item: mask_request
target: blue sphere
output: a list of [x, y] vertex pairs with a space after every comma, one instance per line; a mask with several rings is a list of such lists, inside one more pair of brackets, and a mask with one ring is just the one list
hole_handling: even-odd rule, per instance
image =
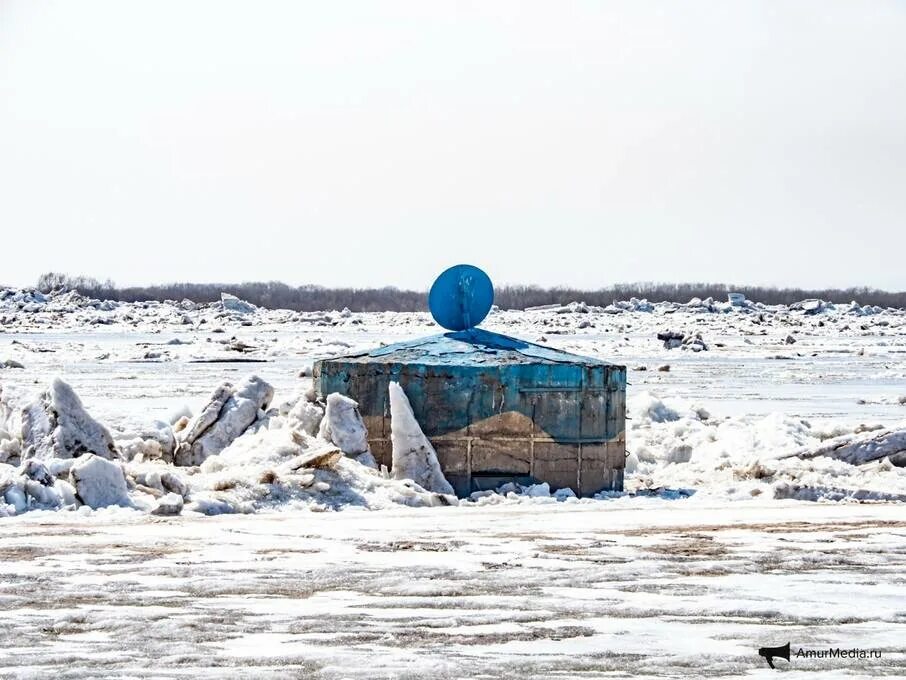
[[474, 265], [460, 264], [445, 270], [435, 281], [430, 290], [428, 298], [428, 306], [435, 321], [444, 328], [454, 331], [461, 331], [477, 326], [488, 314], [493, 303], [494, 295], [492, 283], [487, 274]]

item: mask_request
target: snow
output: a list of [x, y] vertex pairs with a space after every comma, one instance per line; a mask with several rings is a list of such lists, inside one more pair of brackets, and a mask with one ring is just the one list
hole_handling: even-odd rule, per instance
[[839, 498], [884, 499], [906, 495], [906, 468], [892, 465], [859, 465], [899, 451], [906, 436], [906, 429], [874, 431], [853, 439], [859, 425], [840, 438], [841, 423], [829, 432], [801, 419], [775, 414], [759, 418], [741, 417], [712, 418], [707, 411], [693, 403], [680, 400], [662, 400], [644, 391], [628, 399], [627, 490], [662, 489], [695, 489], [694, 493], [740, 500], [763, 495], [767, 497], [790, 497], [790, 486], [819, 490], [832, 487]]
[[408, 399], [402, 387], [396, 382], [390, 381], [389, 386], [389, 399], [391, 419], [392, 475], [397, 479], [411, 479], [424, 488], [441, 494], [454, 494], [454, 490], [442, 473], [435, 450], [417, 422]]
[[796, 503], [792, 501], [725, 504], [654, 499], [616, 500], [606, 506], [553, 504], [527, 516], [528, 506], [427, 509], [398, 508], [377, 513], [271, 514], [151, 520], [112, 507], [88, 517], [61, 513], [26, 516], [1, 523], [4, 624], [0, 632], [0, 677], [77, 677], [89, 667], [108, 677], [284, 678], [511, 678], [642, 676], [675, 677], [772, 677], [757, 648], [791, 642], [792, 648], [860, 647], [882, 650], [882, 659], [791, 660], [789, 670], [808, 677], [897, 676], [904, 665], [901, 585], [894, 577], [906, 568], [906, 545], [900, 506]]

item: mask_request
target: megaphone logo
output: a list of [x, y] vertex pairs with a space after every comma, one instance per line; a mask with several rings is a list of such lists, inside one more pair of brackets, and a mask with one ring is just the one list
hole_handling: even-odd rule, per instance
[[773, 662], [774, 658], [782, 658], [789, 662], [790, 658], [790, 644], [789, 642], [784, 645], [776, 647], [763, 647], [758, 650], [758, 654], [764, 657], [770, 668], [774, 669], [775, 667]]

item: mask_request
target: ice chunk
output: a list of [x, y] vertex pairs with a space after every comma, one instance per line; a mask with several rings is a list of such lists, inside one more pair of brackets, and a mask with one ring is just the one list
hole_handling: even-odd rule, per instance
[[0, 431], [0, 463], [13, 463], [18, 461], [21, 453], [21, 441], [17, 438], [13, 438], [4, 431]]
[[250, 303], [246, 302], [235, 296], [224, 292], [221, 292], [221, 303], [224, 310], [241, 314], [247, 314], [255, 311], [256, 307]]
[[76, 506], [78, 502], [75, 488], [67, 481], [61, 479], [57, 479], [54, 484], [54, 489], [61, 499], [61, 504], [65, 506]]
[[534, 484], [525, 488], [524, 493], [530, 497], [549, 497], [551, 494], [550, 485], [545, 481], [544, 483]]
[[377, 470], [378, 466], [377, 462], [373, 455], [370, 451], [368, 451], [355, 457], [355, 460], [364, 466], [372, 469]]
[[656, 336], [658, 340], [663, 342], [664, 349], [671, 349], [679, 347], [683, 344], [684, 337], [684, 333], [670, 330], [658, 332]]
[[212, 393], [203, 409], [179, 432], [180, 441], [191, 445], [212, 425], [216, 422], [222, 409], [233, 393], [232, 383], [224, 382]]
[[129, 439], [124, 438], [117, 440], [117, 445], [122, 455], [125, 460], [162, 460], [172, 464], [176, 445], [176, 439], [171, 425], [162, 421], [154, 421], [150, 425], [132, 432]]
[[51, 407], [49, 392], [44, 392], [33, 402], [22, 409], [21, 420], [22, 443], [27, 455], [47, 459], [55, 456], [55, 449], [53, 435], [56, 424], [56, 419]]
[[680, 414], [673, 408], [664, 403], [664, 401], [648, 392], [641, 392], [630, 399], [628, 406], [632, 418], [641, 422], [647, 422], [660, 423], [676, 421], [680, 419]]
[[54, 477], [49, 471], [46, 465], [39, 461], [31, 459], [22, 464], [21, 472], [24, 476], [45, 486], [52, 486], [54, 483]]
[[358, 409], [358, 404], [352, 399], [338, 393], [333, 393], [327, 396], [325, 413], [320, 425], [320, 437], [333, 442], [346, 455], [357, 456], [370, 450], [367, 440], [367, 431]]
[[567, 487], [563, 487], [554, 492], [553, 496], [559, 501], [565, 501], [572, 498], [576, 498], [576, 495], [571, 488]]
[[22, 414], [22, 437], [27, 457], [36, 457], [41, 459], [77, 457], [84, 453], [91, 453], [106, 458], [119, 458], [119, 453], [109, 431], [86, 412], [79, 398], [68, 384], [58, 378], [52, 382], [50, 389], [41, 394], [37, 400], [25, 408]]
[[410, 403], [401, 386], [395, 382], [390, 382], [389, 387], [390, 409], [391, 414], [392, 476], [396, 479], [410, 479], [426, 490], [444, 494], [453, 494], [454, 490], [442, 473], [435, 450], [419, 425], [412, 411]]
[[253, 375], [248, 377], [233, 390], [229, 383], [225, 383], [213, 394], [210, 402], [194, 421], [180, 433], [181, 442], [176, 452], [175, 461], [177, 465], [199, 465], [210, 456], [220, 453], [251, 426], [258, 418], [261, 411], [266, 408], [273, 398], [274, 391], [271, 385], [257, 376]]
[[132, 505], [129, 499], [125, 477], [122, 469], [119, 464], [91, 454], [87, 454], [79, 458], [73, 465], [70, 471], [71, 481], [75, 487], [78, 499], [83, 503], [94, 509], [113, 505], [127, 507]]
[[24, 483], [26, 493], [33, 501], [29, 504], [33, 508], [39, 508], [54, 509], [62, 505], [62, 498], [54, 486], [48, 486], [31, 479], [26, 479]]
[[287, 463], [286, 468], [293, 471], [305, 468], [323, 468], [325, 469], [334, 467], [343, 456], [342, 452], [333, 445], [328, 444], [315, 449], [307, 451], [303, 454], [293, 459]]
[[884, 458], [888, 458], [894, 466], [906, 467], [906, 429], [892, 430], [888, 428], [867, 434], [846, 435], [830, 440], [810, 449], [796, 452], [795, 456], [802, 458], [812, 458], [823, 456], [843, 461], [855, 465], [859, 465]]
[[20, 478], [13, 480], [6, 479], [0, 486], [3, 493], [3, 498], [6, 504], [10, 505], [13, 509], [12, 514], [18, 514], [24, 512], [28, 509], [28, 503], [25, 491], [25, 478]]
[[318, 404], [309, 400], [306, 396], [302, 396], [290, 410], [287, 415], [287, 418], [292, 427], [313, 436], [316, 435], [322, 422], [324, 415], [324, 409]]
[[691, 460], [693, 452], [692, 447], [686, 444], [682, 444], [673, 447], [667, 451], [666, 458], [666, 462], [671, 463], [687, 463]]
[[706, 351], [709, 349], [707, 344], [703, 339], [701, 333], [696, 333], [686, 336], [682, 342], [683, 349], [690, 349], [694, 352]]
[[189, 489], [187, 485], [181, 477], [169, 471], [166, 471], [160, 474], [160, 481], [163, 489], [180, 495], [184, 497], [188, 495]]
[[150, 514], [167, 516], [180, 514], [183, 507], [183, 497], [175, 493], [169, 493], [159, 500], [156, 506]]
[[199, 496], [194, 498], [193, 502], [187, 506], [187, 510], [200, 513], [211, 516], [223, 514], [230, 514], [236, 512], [236, 507], [227, 501], [211, 497], [203, 496]]

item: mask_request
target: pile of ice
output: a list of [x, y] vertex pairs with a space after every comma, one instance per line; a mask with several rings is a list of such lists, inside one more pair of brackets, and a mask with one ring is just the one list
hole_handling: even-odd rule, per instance
[[[406, 313], [383, 312], [355, 313], [345, 308], [340, 311], [299, 312], [259, 307], [224, 291], [217, 301], [205, 303], [177, 300], [129, 302], [95, 299], [71, 290], [57, 290], [47, 293], [32, 289], [0, 289], [0, 330], [26, 332], [70, 329], [102, 326], [114, 329], [140, 329], [150, 333], [165, 329], [186, 332], [220, 333], [229, 328], [292, 324], [330, 328], [372, 324], [380, 329], [431, 326], [430, 315], [418, 312]], [[725, 300], [694, 298], [685, 303], [653, 302], [643, 299], [615, 300], [602, 308], [579, 300], [519, 310], [494, 311], [489, 322], [501, 327], [529, 323], [543, 324], [545, 333], [571, 334], [581, 329], [616, 327], [617, 333], [641, 326], [653, 331], [663, 326], [666, 318], [679, 327], [691, 328], [693, 324], [705, 324], [709, 333], [721, 326], [743, 333], [758, 333], [767, 326], [836, 325], [840, 333], [858, 334], [870, 327], [888, 325], [892, 328], [906, 327], [906, 310], [857, 304], [836, 304], [820, 300], [806, 300], [790, 305], [769, 305], [732, 294]]]
[[[33, 330], [51, 326], [55, 330], [99, 325], [132, 328], [139, 326], [149, 327], [166, 326], [210, 331], [225, 326], [248, 326], [262, 324], [282, 324], [296, 322], [322, 326], [360, 323], [360, 319], [350, 311], [297, 312], [283, 309], [266, 309], [258, 307], [229, 293], [223, 292], [218, 302], [198, 303], [186, 300], [126, 302], [91, 298], [73, 290], [57, 290], [45, 293], [32, 289], [8, 289], [0, 289], [0, 326], [9, 329]], [[412, 318], [393, 318], [394, 325], [408, 324]]]
[[386, 469], [378, 469], [368, 448], [367, 433], [354, 401], [340, 395], [329, 395], [324, 407], [310, 390], [272, 408], [273, 388], [260, 378], [252, 375], [236, 385], [225, 383], [214, 390], [205, 406], [193, 417], [182, 415], [172, 423], [155, 423], [128, 440], [115, 442], [109, 430], [89, 415], [72, 388], [59, 378], [33, 401], [23, 406], [14, 405], [10, 397], [0, 392], [0, 517], [37, 509], [87, 511], [118, 506], [167, 516], [185, 511], [210, 514], [257, 511], [285, 507], [330, 510], [354, 506], [375, 509], [398, 505], [421, 506], [452, 505], [458, 502], [440, 471], [435, 453], [421, 431], [399, 386], [390, 394], [394, 419], [393, 477]]
[[867, 432], [862, 431], [849, 433], [831, 438], [819, 446], [796, 451], [785, 457], [805, 458], [828, 457], [855, 465], [861, 465], [886, 458], [893, 466], [906, 467], [906, 430], [883, 428]]
[[794, 312], [806, 316], [842, 314], [864, 316], [886, 313], [901, 314], [904, 310], [867, 305], [861, 305], [854, 301], [847, 305], [837, 305], [831, 302], [817, 299], [809, 299], [786, 305], [770, 305], [746, 299], [743, 294], [729, 293], [726, 301], [716, 300], [712, 297], [703, 298], [693, 297], [687, 303], [669, 302], [651, 302], [633, 297], [628, 300], [615, 301], [604, 307], [589, 305], [582, 301], [575, 301], [563, 304], [552, 304], [526, 308], [525, 312], [552, 312], [557, 314], [596, 313], [616, 314], [631, 312], [670, 314], [680, 312], [694, 314], [765, 313], [787, 313]]
[[646, 392], [628, 398], [626, 489], [633, 492], [667, 489], [694, 489], [699, 494], [740, 499], [759, 497], [817, 499], [906, 500], [906, 426], [890, 429], [861, 425], [848, 426], [837, 424], [826, 430], [805, 420], [774, 414], [764, 417], [735, 417], [715, 418], [702, 406], [677, 400], [662, 399]]
[[706, 351], [709, 349], [700, 332], [682, 332], [667, 330], [658, 332], [656, 338], [663, 343], [664, 348], [668, 350], [676, 348], [688, 349], [694, 352]]
[[571, 488], [565, 487], [553, 491], [547, 482], [523, 485], [513, 482], [508, 482], [494, 490], [486, 490], [474, 492], [468, 498], [477, 506], [494, 505], [512, 503], [555, 503], [559, 502], [572, 503], [593, 502], [594, 499], [579, 499]]
[[655, 305], [646, 299], [640, 299], [632, 297], [627, 301], [617, 301], [604, 307], [602, 311], [609, 314], [616, 314], [624, 312], [632, 312], [651, 313], [655, 311]]
[[[393, 382], [390, 387], [392, 469], [379, 468], [369, 448], [367, 432], [354, 400], [334, 393], [321, 403], [311, 389], [274, 406], [274, 390], [254, 374], [235, 384], [226, 382], [217, 387], [196, 415], [180, 414], [170, 422], [153, 422], [121, 440], [88, 413], [73, 389], [59, 378], [32, 400], [20, 403], [11, 395], [0, 391], [0, 517], [38, 509], [88, 511], [115, 506], [162, 515], [190, 512], [212, 514], [301, 507], [313, 510], [451, 505], [458, 503], [440, 468], [436, 453], [416, 420], [403, 389]], [[700, 405], [659, 398], [646, 391], [628, 400], [626, 492], [599, 497], [654, 495], [670, 497], [787, 498], [810, 500], [906, 501], [906, 427], [885, 429], [866, 425], [821, 427], [804, 420], [775, 414], [765, 417], [715, 417]], [[522, 486], [512, 483], [494, 492], [478, 492], [470, 497], [473, 505], [515, 502], [583, 502], [567, 489], [553, 490], [545, 483]]]
[[247, 314], [254, 313], [257, 308], [252, 304], [241, 299], [234, 295], [223, 292], [221, 295], [221, 305], [225, 311], [232, 312], [239, 314]]

